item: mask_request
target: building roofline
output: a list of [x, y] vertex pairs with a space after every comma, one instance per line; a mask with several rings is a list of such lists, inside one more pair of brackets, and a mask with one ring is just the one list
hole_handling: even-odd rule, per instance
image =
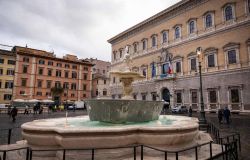
[[[24, 47], [18, 46], [14, 46], [12, 50], [14, 54], [14, 52], [17, 54], [26, 55], [39, 57], [44, 58], [51, 59], [55, 60], [62, 61], [70, 63], [76, 63], [80, 64], [89, 65], [93, 66], [93, 63], [90, 62], [82, 59], [74, 60], [67, 59], [61, 58], [55, 56], [54, 53], [45, 51], [43, 50], [36, 49]], [[28, 50], [37, 51], [51, 54], [51, 56], [43, 55], [35, 54], [31, 52], [28, 51]], [[28, 49], [27, 51], [22, 50], [17, 52], [15, 50], [17, 47], [23, 49]]]
[[15, 52], [14, 54], [13, 52], [8, 50], [0, 49], [0, 55], [14, 56], [15, 56]]
[[151, 22], [155, 19], [162, 16], [163, 15], [170, 12], [171, 11], [186, 3], [190, 1], [191, 0], [181, 0], [181, 1], [169, 7], [158, 13], [143, 21], [137, 24], [122, 32], [113, 37], [108, 40], [107, 41], [112, 44], [114, 41], [120, 37], [124, 36], [128, 33], [139, 28], [140, 27], [141, 27]]

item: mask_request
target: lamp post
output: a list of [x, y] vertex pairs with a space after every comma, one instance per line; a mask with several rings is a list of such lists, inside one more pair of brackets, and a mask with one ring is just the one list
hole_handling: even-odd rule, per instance
[[199, 123], [200, 125], [204, 125], [206, 124], [206, 120], [204, 108], [203, 92], [202, 85], [202, 80], [201, 67], [201, 63], [200, 56], [203, 56], [201, 55], [202, 53], [202, 48], [200, 47], [198, 47], [196, 51], [198, 56], [199, 62], [199, 67], [198, 65], [199, 69], [200, 87], [200, 104], [201, 108], [200, 112]]

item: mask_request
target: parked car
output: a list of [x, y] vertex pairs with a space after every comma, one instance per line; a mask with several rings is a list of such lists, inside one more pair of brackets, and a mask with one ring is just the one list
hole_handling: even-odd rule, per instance
[[187, 107], [185, 106], [176, 106], [172, 108], [172, 113], [187, 113], [188, 111]]

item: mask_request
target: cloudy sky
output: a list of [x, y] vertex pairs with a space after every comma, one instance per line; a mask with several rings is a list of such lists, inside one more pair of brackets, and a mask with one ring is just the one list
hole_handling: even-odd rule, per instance
[[121, 32], [172, 5], [180, 1], [181, 0], [98, 0], [0, 0], [0, 44], [6, 44], [12, 46], [16, 45], [23, 46], [28, 45], [28, 47], [49, 51], [54, 51], [56, 55], [60, 57], [68, 53], [76, 54], [80, 58], [98, 58], [98, 59], [110, 61], [111, 45], [106, 41]]

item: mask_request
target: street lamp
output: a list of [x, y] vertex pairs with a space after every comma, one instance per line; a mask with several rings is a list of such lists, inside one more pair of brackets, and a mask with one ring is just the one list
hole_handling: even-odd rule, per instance
[[201, 108], [200, 112], [199, 123], [200, 125], [204, 125], [206, 124], [206, 120], [204, 108], [203, 92], [202, 85], [202, 81], [201, 66], [201, 62], [200, 58], [202, 57], [199, 57], [203, 55], [201, 55], [202, 53], [202, 48], [200, 47], [199, 46], [196, 50], [196, 52], [198, 56], [199, 62], [199, 67], [198, 65], [199, 69], [200, 85], [200, 104]]

